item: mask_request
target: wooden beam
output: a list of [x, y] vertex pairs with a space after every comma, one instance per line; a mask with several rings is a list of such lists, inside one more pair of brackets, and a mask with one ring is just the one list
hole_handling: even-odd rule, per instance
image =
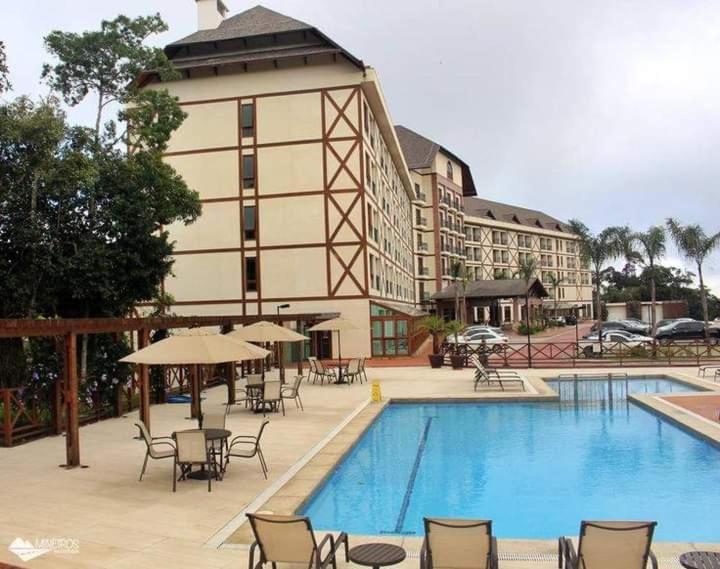
[[[264, 315], [240, 315], [138, 318], [93, 318], [71, 319], [0, 319], [0, 337], [15, 337], [64, 336], [69, 333], [82, 334], [93, 334], [126, 332], [144, 329], [150, 330], [220, 326], [236, 324], [245, 325], [262, 320], [276, 322], [281, 319], [276, 315], [268, 314]], [[338, 317], [339, 313], [305, 313], [301, 314], [283, 314], [283, 319], [324, 320]]]
[[69, 333], [65, 335], [64, 346], [64, 371], [65, 393], [66, 445], [66, 468], [74, 468], [80, 466], [79, 429], [79, 403], [78, 399], [79, 381], [77, 366], [77, 337], [75, 333]]
[[[151, 433], [150, 400], [149, 365], [138, 364], [137, 368], [139, 395], [139, 418], [145, 425], [149, 433]], [[138, 349], [143, 349], [149, 345], [149, 333], [147, 329], [142, 329], [138, 331]]]

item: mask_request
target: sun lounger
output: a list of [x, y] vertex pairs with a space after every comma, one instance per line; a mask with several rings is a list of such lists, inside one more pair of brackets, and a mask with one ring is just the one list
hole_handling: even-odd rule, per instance
[[498, 563], [497, 542], [492, 533], [492, 523], [488, 520], [474, 520], [431, 518], [424, 518], [425, 536], [420, 555], [420, 569], [497, 569]]
[[657, 561], [650, 548], [656, 522], [608, 521], [582, 521], [577, 551], [572, 540], [566, 537], [559, 538], [559, 567], [570, 569], [646, 569], [649, 560], [653, 569], [658, 569]]
[[[323, 569], [331, 565], [336, 568], [335, 558], [340, 547], [344, 545], [346, 562], [348, 562], [348, 535], [342, 532], [336, 537], [329, 532], [317, 543], [309, 517], [273, 514], [247, 513], [256, 540], [250, 548], [249, 569], [261, 569], [266, 563], [270, 563], [274, 569], [277, 563], [295, 563], [307, 569]], [[255, 560], [256, 550], [259, 550], [259, 559]], [[327, 553], [323, 554], [323, 549], [327, 547]]]
[[706, 365], [699, 366], [698, 371], [698, 376], [702, 375], [702, 377], [705, 377], [708, 371], [713, 371], [715, 376], [717, 376], [720, 369], [720, 365], [716, 364]]

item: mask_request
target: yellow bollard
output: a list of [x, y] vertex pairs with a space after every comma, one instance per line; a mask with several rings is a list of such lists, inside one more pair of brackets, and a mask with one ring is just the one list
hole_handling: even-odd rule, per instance
[[373, 381], [372, 384], [372, 389], [371, 398], [373, 402], [380, 402], [382, 399], [381, 389], [380, 382], [378, 381]]

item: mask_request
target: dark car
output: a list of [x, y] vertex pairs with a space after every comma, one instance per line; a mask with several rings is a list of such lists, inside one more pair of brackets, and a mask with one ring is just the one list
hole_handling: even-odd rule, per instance
[[[648, 333], [649, 329], [649, 325], [642, 323], [624, 320], [619, 320], [617, 321], [611, 321], [603, 322], [602, 326], [603, 330], [619, 330], [631, 333], [644, 335]], [[590, 330], [597, 331], [597, 323], [595, 323]]]
[[575, 315], [569, 314], [571, 315], [566, 315], [564, 318], [566, 324], [569, 325], [575, 325], [577, 322], [577, 318]]
[[[693, 320], [680, 320], [657, 329], [656, 339], [661, 340], [700, 340], [705, 338], [704, 322]], [[716, 337], [720, 336], [720, 330], [709, 329], [709, 333], [710, 337]]]

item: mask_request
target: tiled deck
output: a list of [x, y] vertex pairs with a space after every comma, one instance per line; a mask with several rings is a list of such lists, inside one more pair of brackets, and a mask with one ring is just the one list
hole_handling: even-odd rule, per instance
[[[302, 392], [306, 410], [303, 414], [289, 404], [286, 417], [272, 415], [263, 446], [270, 468], [270, 480], [265, 481], [256, 462], [233, 462], [224, 480], [214, 484], [210, 494], [203, 482], [180, 482], [177, 493], [171, 493], [171, 461], [151, 461], [143, 482], [136, 481], [144, 454], [144, 444], [134, 439], [137, 413], [81, 428], [81, 459], [90, 468], [67, 471], [58, 468], [64, 457], [63, 437], [48, 438], [10, 449], [0, 449], [0, 506], [3, 514], [0, 526], [0, 560], [21, 566], [41, 568], [204, 568], [243, 567], [247, 562], [246, 545], [211, 546], [225, 540], [220, 532], [249, 505], [262, 504], [288, 472], [298, 470], [296, 463], [327, 438], [355, 412], [359, 412], [370, 396], [369, 385], [305, 386]], [[375, 368], [369, 371], [370, 379], [381, 380], [384, 397], [400, 398], [513, 398], [520, 393], [473, 392], [471, 371], [433, 370], [426, 368]], [[364, 426], [350, 422], [349, 429], [328, 443], [323, 454], [317, 454], [298, 478], [281, 489], [276, 500], [306, 495], [327, 466], [339, 458]], [[556, 567], [554, 542], [504, 541], [499, 546], [505, 557], [500, 567], [511, 568]], [[6, 548], [17, 536], [28, 540], [57, 537], [80, 539], [80, 552], [75, 556], [49, 553], [24, 564]], [[165, 434], [195, 425], [187, 419], [188, 405], [165, 405], [152, 407], [153, 434]], [[228, 418], [228, 427], [234, 434], [255, 432], [263, 418], [238, 408]], [[221, 387], [207, 391], [204, 410], [222, 409], [226, 390]], [[662, 559], [693, 548], [695, 544], [659, 544], [654, 548]], [[411, 555], [399, 568], [417, 567], [418, 539], [389, 538], [402, 541]], [[553, 370], [540, 370], [529, 375], [538, 392], [534, 397], [553, 396], [537, 378], [554, 376]], [[680, 374], [683, 370], [653, 369], [652, 373]], [[696, 369], [688, 369], [684, 377], [692, 380]], [[663, 567], [677, 567], [670, 560]], [[364, 538], [353, 536], [353, 544]]]

